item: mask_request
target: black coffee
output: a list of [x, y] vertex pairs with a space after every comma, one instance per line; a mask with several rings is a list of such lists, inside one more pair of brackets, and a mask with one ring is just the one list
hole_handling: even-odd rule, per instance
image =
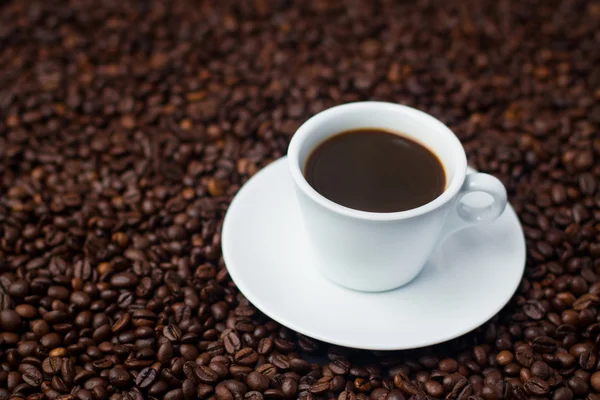
[[442, 164], [435, 154], [422, 145], [404, 136], [378, 129], [360, 129], [340, 133], [326, 140], [313, 150], [306, 163], [304, 174], [309, 184], [323, 196], [341, 205], [358, 210], [374, 212], [394, 212], [412, 209], [423, 205], [435, 199], [444, 191], [446, 178]]

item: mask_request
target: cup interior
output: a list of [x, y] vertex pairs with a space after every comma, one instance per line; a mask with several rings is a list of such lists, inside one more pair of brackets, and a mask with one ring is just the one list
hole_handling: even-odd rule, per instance
[[[437, 156], [443, 166], [446, 179], [446, 185], [444, 193], [430, 203], [411, 210], [392, 213], [372, 213], [361, 211], [354, 211], [364, 214], [394, 214], [409, 213], [437, 202], [441, 204], [457, 193], [464, 179], [466, 171], [466, 157], [464, 151], [458, 139], [450, 129], [438, 120], [428, 114], [409, 107], [397, 104], [381, 102], [356, 102], [333, 107], [313, 116], [300, 127], [293, 137], [288, 150], [292, 174], [298, 185], [311, 197], [321, 197], [320, 201], [325, 198], [312, 189], [304, 177], [304, 169], [307, 159], [315, 148], [326, 139], [332, 136], [346, 131], [363, 128], [373, 128], [380, 129], [405, 136], [425, 146]], [[351, 210], [345, 207], [327, 200], [336, 206]]]

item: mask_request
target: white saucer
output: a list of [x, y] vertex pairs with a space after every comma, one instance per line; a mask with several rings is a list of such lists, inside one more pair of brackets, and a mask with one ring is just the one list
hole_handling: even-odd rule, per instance
[[406, 286], [390, 291], [378, 293], [357, 292], [336, 285], [320, 274], [308, 244], [286, 160], [282, 158], [265, 167], [247, 182], [232, 201], [225, 218], [222, 233], [223, 256], [230, 275], [245, 297], [269, 317], [298, 332], [319, 340], [347, 347], [376, 350], [396, 350], [423, 347], [450, 340], [476, 328], [491, 318], [507, 303], [518, 287], [525, 265], [525, 243], [522, 229], [514, 210], [509, 205], [501, 217], [490, 225], [464, 230], [449, 237], [435, 253], [421, 274]]

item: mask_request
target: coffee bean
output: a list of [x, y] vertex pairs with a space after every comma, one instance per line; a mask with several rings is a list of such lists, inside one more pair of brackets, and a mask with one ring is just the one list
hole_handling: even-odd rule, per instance
[[218, 361], [214, 361], [214, 357], [210, 364], [209, 363], [209, 368], [211, 368], [221, 379], [229, 374], [229, 370], [227, 366], [224, 364]]
[[142, 388], [146, 388], [152, 385], [156, 379], [158, 375], [157, 370], [148, 366], [147, 368], [142, 369], [135, 379], [135, 383], [138, 387]]
[[298, 385], [295, 379], [294, 379], [290, 377], [285, 377], [281, 383], [281, 390], [286, 398], [293, 398], [296, 394], [298, 389]]
[[27, 304], [20, 304], [16, 306], [14, 310], [21, 318], [26, 319], [32, 319], [36, 317], [37, 313], [37, 312], [36, 308], [31, 305]]
[[281, 370], [287, 370], [291, 367], [290, 366], [289, 358], [283, 355], [278, 354], [274, 356], [273, 355], [271, 362], [273, 365]]
[[547, 336], [539, 336], [532, 340], [531, 346], [534, 350], [543, 353], [549, 353], [553, 351], [556, 347], [556, 342], [551, 338]]
[[0, 311], [0, 329], [10, 332], [16, 332], [19, 328], [21, 324], [21, 318], [15, 310], [5, 309]]
[[591, 386], [598, 392], [600, 392], [600, 372], [595, 372], [591, 375], [590, 382]]
[[108, 379], [111, 384], [117, 387], [124, 387], [128, 385], [131, 381], [131, 377], [129, 373], [124, 368], [116, 367], [109, 370]]
[[582, 379], [578, 377], [574, 376], [570, 378], [569, 378], [567, 382], [568, 387], [572, 390], [573, 394], [577, 397], [581, 397], [586, 395], [589, 391], [589, 385]]
[[510, 351], [504, 350], [503, 350], [496, 355], [496, 362], [500, 365], [505, 366], [509, 364], [513, 361], [514, 357], [512, 353]]
[[316, 395], [324, 394], [328, 391], [330, 386], [328, 382], [320, 382], [322, 383], [317, 383], [313, 385], [309, 388], [310, 393], [312, 393]]
[[[394, 389], [390, 391], [386, 397], [385, 400], [406, 400], [406, 398], [403, 393], [399, 390], [398, 389]], [[351, 399], [349, 398], [348, 398], [349, 400]]]
[[172, 342], [178, 342], [180, 339], [182, 335], [181, 329], [175, 325], [170, 324], [164, 327], [162, 332], [165, 338]]
[[[543, 318], [545, 314], [545, 310], [539, 301], [529, 301], [523, 305], [523, 312], [530, 318], [534, 320], [539, 320]], [[549, 256], [551, 252], [551, 247], [546, 251], [542, 251], [542, 253], [546, 253], [547, 256]]]
[[230, 372], [232, 376], [236, 377], [238, 379], [245, 379], [245, 378], [253, 369], [250, 367], [238, 365], [232, 365], [229, 369]]
[[73, 381], [75, 376], [76, 369], [75, 371], [75, 366], [71, 359], [63, 359], [63, 361], [61, 367], [61, 376], [64, 381], [68, 383], [74, 382]]
[[559, 352], [557, 351], [556, 355], [556, 359], [559, 361], [560, 365], [564, 368], [568, 368], [572, 367], [575, 363], [576, 362], [576, 358], [568, 352], [564, 351]]
[[127, 288], [134, 287], [138, 282], [138, 278], [135, 274], [127, 272], [121, 272], [123, 273], [118, 273], [112, 276], [110, 282], [114, 287], [119, 288]]
[[24, 382], [31, 386], [35, 387], [39, 386], [42, 382], [43, 378], [42, 373], [38, 370], [34, 368], [29, 368], [22, 374], [22, 378]]
[[440, 383], [433, 380], [429, 380], [424, 383], [424, 388], [428, 395], [432, 396], [433, 397], [440, 397], [442, 396], [444, 392], [443, 387]]
[[348, 373], [350, 369], [351, 365], [347, 360], [340, 359], [336, 359], [329, 363], [329, 367], [333, 373], [340, 375], [344, 375]]
[[226, 380], [220, 383], [219, 384], [219, 385], [223, 385], [233, 394], [234, 398], [242, 398], [248, 390], [248, 387], [242, 382], [235, 380]]
[[547, 395], [550, 389], [548, 383], [541, 379], [536, 377], [532, 377], [524, 383], [524, 387], [526, 391], [532, 395], [538, 396], [542, 396]]
[[458, 364], [456, 360], [447, 358], [442, 360], [441, 360], [438, 365], [439, 370], [450, 373], [456, 372], [458, 369]]
[[591, 370], [595, 368], [597, 364], [597, 357], [595, 353], [595, 351], [589, 350], [586, 351], [580, 354], [579, 359], [579, 365], [584, 369]]
[[251, 392], [247, 392], [244, 396], [244, 399], [249, 400], [263, 400], [264, 397], [263, 397], [262, 393], [255, 391], [249, 391]]
[[291, 370], [298, 373], [305, 373], [309, 371], [311, 366], [308, 362], [299, 358], [292, 358], [289, 362]]
[[267, 389], [264, 393], [264, 397], [267, 399], [284, 399], [284, 395], [282, 391], [278, 389]]
[[264, 392], [269, 386], [269, 380], [266, 376], [259, 372], [255, 371], [249, 373], [246, 378], [246, 382], [248, 386], [252, 390], [260, 392]]
[[573, 393], [569, 388], [565, 387], [562, 387], [557, 389], [554, 393], [552, 397], [553, 400], [572, 400], [573, 398]]
[[185, 363], [184, 368], [185, 375], [198, 383], [202, 383], [209, 384], [214, 383], [218, 381], [219, 377], [210, 367], [206, 366], [199, 366], [193, 362], [189, 361]]
[[43, 372], [48, 375], [54, 375], [60, 373], [61, 368], [62, 364], [62, 359], [58, 357], [55, 357], [51, 356], [46, 358], [45, 358], [41, 365], [42, 369]]
[[[330, 383], [331, 390], [335, 393], [338, 393], [345, 389], [346, 386], [348, 382], [346, 380], [343, 376], [337, 375], [335, 376], [334, 376]], [[376, 381], [374, 378], [373, 382], [370, 382], [372, 386], [376, 386]]]
[[[226, 351], [230, 354], [234, 354], [241, 349], [242, 345], [240, 338], [235, 332], [228, 332], [223, 339], [223, 343]], [[260, 353], [260, 345], [259, 347], [259, 354], [264, 354], [268, 353], [268, 351], [264, 353]]]
[[182, 389], [175, 389], [166, 393], [163, 398], [165, 400], [180, 400], [184, 398]]
[[447, 397], [451, 399], [462, 399], [467, 398], [473, 394], [473, 387], [466, 378], [462, 378], [455, 384], [450, 393]]
[[586, 343], [577, 343], [571, 346], [569, 350], [570, 354], [573, 356], [578, 358], [583, 354], [592, 350], [594, 346], [593, 344], [589, 342], [584, 342]]
[[[422, 393], [422, 391], [417, 384], [414, 383], [410, 381], [402, 381], [399, 386], [398, 388], [404, 393], [410, 396], [417, 394]], [[356, 378], [359, 379], [361, 378]]]
[[258, 360], [258, 354], [252, 348], [246, 347], [235, 353], [234, 358], [235, 362], [242, 365], [249, 366], [254, 365]]
[[523, 346], [516, 350], [515, 357], [518, 363], [524, 367], [528, 367], [532, 365], [533, 357], [533, 351], [531, 347], [527, 346]]
[[541, 361], [535, 361], [531, 366], [530, 370], [532, 375], [533, 375], [542, 379], [543, 380], [547, 379], [550, 375], [551, 374], [551, 370], [549, 366], [545, 362]]

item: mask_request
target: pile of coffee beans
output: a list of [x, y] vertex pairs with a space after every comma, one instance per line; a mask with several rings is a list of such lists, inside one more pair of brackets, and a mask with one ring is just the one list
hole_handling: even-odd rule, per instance
[[[600, 2], [579, 0], [415, 1], [246, 0], [242, 1], [80, 0], [13, 0], [0, 3], [0, 398], [41, 400], [234, 399], [284, 399], [395, 400], [600, 399], [599, 347], [600, 321]], [[220, 253], [221, 220], [234, 193], [260, 168], [284, 154], [295, 128], [314, 113], [336, 104], [365, 99], [387, 100], [421, 108], [447, 123], [464, 143], [472, 166], [500, 177], [524, 226], [528, 249], [526, 273], [516, 295], [500, 314], [475, 332], [436, 347], [404, 352], [366, 352], [335, 347], [301, 336], [265, 317], [242, 296], [230, 279]], [[357, 314], [356, 324], [382, 323]]]

